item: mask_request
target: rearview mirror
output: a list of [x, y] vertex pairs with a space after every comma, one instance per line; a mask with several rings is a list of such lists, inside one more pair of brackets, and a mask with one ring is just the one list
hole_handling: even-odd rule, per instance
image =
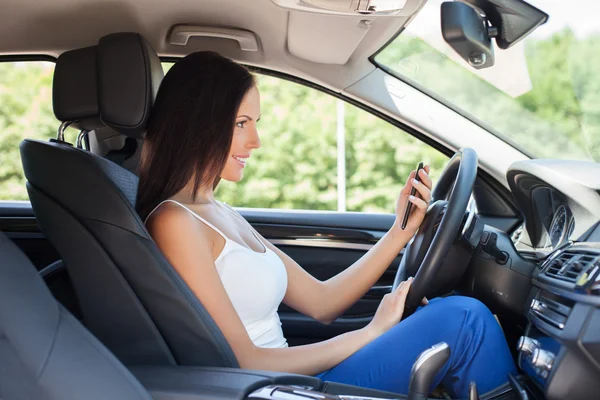
[[462, 2], [444, 2], [441, 6], [441, 19], [442, 35], [445, 41], [466, 61], [473, 67], [477, 69], [487, 68], [494, 65], [494, 51], [488, 29], [487, 23], [483, 16], [472, 7]]
[[528, 35], [549, 19], [547, 14], [522, 0], [462, 0], [453, 2], [444, 2], [441, 6], [441, 22], [443, 38], [459, 55], [473, 67], [477, 69], [487, 68], [494, 65], [494, 49], [492, 43], [493, 38], [500, 50], [508, 49]]

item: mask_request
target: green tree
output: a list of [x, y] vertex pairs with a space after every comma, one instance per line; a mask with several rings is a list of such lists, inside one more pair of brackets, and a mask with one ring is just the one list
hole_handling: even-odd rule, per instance
[[14, 63], [0, 63], [0, 194], [0, 199], [11, 200], [27, 200], [27, 195], [19, 150], [19, 144], [25, 138], [47, 139], [55, 135], [58, 123], [54, 117], [51, 108], [51, 84], [53, 73], [53, 63], [37, 63], [32, 62]]

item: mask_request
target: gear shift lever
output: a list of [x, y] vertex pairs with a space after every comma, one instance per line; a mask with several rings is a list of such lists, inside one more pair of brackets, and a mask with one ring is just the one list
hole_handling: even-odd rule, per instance
[[411, 371], [409, 385], [408, 400], [424, 400], [428, 398], [430, 387], [435, 376], [440, 370], [449, 358], [451, 351], [447, 343], [441, 342], [422, 352], [414, 364]]

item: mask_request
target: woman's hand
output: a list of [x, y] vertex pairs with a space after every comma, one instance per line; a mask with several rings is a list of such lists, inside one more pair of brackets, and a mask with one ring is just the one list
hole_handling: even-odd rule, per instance
[[413, 280], [413, 278], [409, 278], [408, 280], [400, 283], [395, 291], [384, 295], [375, 315], [371, 321], [366, 327], [376, 338], [387, 331], [395, 325], [401, 320], [404, 310], [406, 298]]
[[[420, 182], [415, 180], [416, 171], [411, 171], [406, 183], [402, 189], [398, 198], [395, 211], [396, 215], [396, 219], [394, 227], [401, 231], [401, 225], [408, 202], [412, 202], [411, 213], [404, 231], [412, 234], [416, 233], [424, 218], [431, 198], [431, 194], [432, 182], [429, 176], [429, 166], [425, 166], [419, 173]], [[410, 196], [410, 192], [413, 187], [418, 191], [414, 197]]]

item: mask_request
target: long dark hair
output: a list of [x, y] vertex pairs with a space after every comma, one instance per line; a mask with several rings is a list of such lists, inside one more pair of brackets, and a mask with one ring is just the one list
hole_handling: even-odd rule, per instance
[[230, 150], [237, 111], [245, 94], [256, 84], [253, 75], [243, 66], [214, 52], [196, 52], [175, 63], [165, 76], [160, 86], [149, 122], [139, 170], [140, 177], [136, 208], [142, 219], [159, 203], [181, 191], [194, 178], [193, 195], [200, 189], [215, 188], [218, 184]]

